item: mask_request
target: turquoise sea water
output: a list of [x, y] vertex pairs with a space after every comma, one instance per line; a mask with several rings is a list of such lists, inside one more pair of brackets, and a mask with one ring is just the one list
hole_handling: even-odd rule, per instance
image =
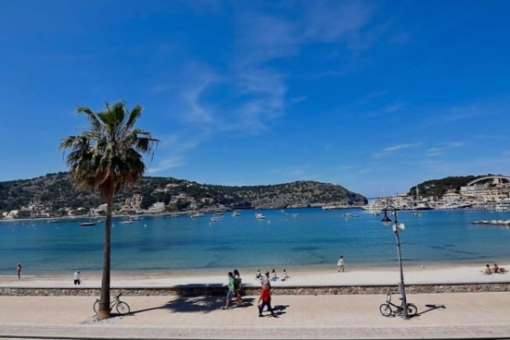
[[[255, 220], [253, 211], [243, 211], [237, 219], [226, 213], [221, 221], [210, 224], [210, 215], [193, 219], [188, 216], [176, 217], [149, 217], [131, 224], [121, 224], [115, 218], [112, 239], [112, 269], [119, 271], [139, 271], [259, 267], [264, 268], [281, 267], [334, 265], [339, 255], [344, 254], [347, 263], [391, 265], [396, 259], [395, 239], [390, 227], [380, 223], [381, 216], [375, 217], [367, 212], [356, 210], [289, 209], [286, 216], [278, 210], [256, 211], [266, 216], [266, 220]], [[447, 261], [490, 262], [497, 259], [510, 259], [510, 229], [505, 227], [477, 226], [470, 223], [476, 220], [510, 219], [510, 213], [459, 211], [424, 211], [417, 217], [408, 212], [399, 212], [399, 221], [406, 223], [406, 229], [401, 235], [403, 246], [403, 258], [410, 264], [416, 264]], [[45, 273], [70, 272], [79, 269], [83, 271], [99, 271], [102, 264], [103, 224], [92, 227], [79, 227], [77, 220], [67, 220], [54, 223], [43, 221], [21, 221], [0, 223], [0, 274], [11, 274], [15, 272], [16, 263], [22, 263], [24, 273], [41, 274]], [[356, 218], [342, 218], [345, 211], [360, 215]]]

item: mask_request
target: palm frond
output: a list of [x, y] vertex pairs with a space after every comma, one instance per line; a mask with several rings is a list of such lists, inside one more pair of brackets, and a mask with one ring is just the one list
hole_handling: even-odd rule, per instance
[[94, 113], [87, 107], [80, 107], [75, 111], [78, 113], [84, 113], [87, 115], [90, 122], [94, 130], [97, 130], [101, 128], [101, 124], [100, 122]]
[[140, 117], [143, 109], [143, 107], [139, 105], [136, 105], [131, 111], [129, 117], [129, 118], [125, 126], [127, 130], [131, 130], [139, 117]]
[[141, 179], [145, 171], [145, 166], [142, 155], [151, 153], [160, 141], [152, 137], [150, 132], [136, 128], [135, 125], [143, 109], [139, 104], [130, 111], [126, 121], [126, 107], [124, 102], [118, 102], [111, 105], [107, 104], [104, 112], [95, 113], [86, 107], [80, 108], [76, 111], [86, 113], [91, 123], [91, 128], [77, 136], [70, 136], [62, 140], [59, 146], [60, 150], [68, 151], [66, 162], [70, 170], [71, 177], [78, 186], [96, 190], [105, 197], [114, 194], [126, 186], [132, 186]]

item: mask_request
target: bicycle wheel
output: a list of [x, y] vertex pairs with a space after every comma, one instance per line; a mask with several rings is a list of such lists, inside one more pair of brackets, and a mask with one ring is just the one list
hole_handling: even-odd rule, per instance
[[381, 314], [386, 317], [388, 317], [392, 314], [392, 310], [389, 304], [381, 304], [379, 309]]
[[417, 307], [413, 304], [408, 304], [407, 307], [407, 312], [408, 316], [413, 316], [417, 315], [418, 311]]
[[129, 314], [130, 312], [130, 308], [128, 304], [124, 302], [119, 302], [116, 307], [118, 313], [122, 315], [125, 314]]
[[99, 299], [98, 301], [97, 299], [93, 305], [93, 309], [96, 315], [97, 313], [98, 315], [99, 305]]

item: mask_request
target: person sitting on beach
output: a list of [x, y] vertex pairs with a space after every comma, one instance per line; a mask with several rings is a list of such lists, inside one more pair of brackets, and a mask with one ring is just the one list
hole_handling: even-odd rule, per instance
[[486, 268], [484, 274], [488, 274], [488, 275], [492, 274], [492, 271], [489, 264], [486, 264]]
[[500, 273], [500, 270], [497, 264], [495, 262], [492, 270], [494, 273]]
[[81, 283], [81, 275], [80, 271], [76, 271], [73, 275], [74, 281], [74, 285], [80, 285]]
[[261, 269], [257, 270], [256, 277], [256, 279], [262, 279], [263, 278], [260, 270]]
[[289, 277], [287, 272], [286, 269], [283, 269], [283, 276], [282, 281], [284, 281], [288, 279]]
[[273, 268], [272, 273], [272, 279], [270, 280], [276, 281], [278, 278], [275, 268], [274, 270]]

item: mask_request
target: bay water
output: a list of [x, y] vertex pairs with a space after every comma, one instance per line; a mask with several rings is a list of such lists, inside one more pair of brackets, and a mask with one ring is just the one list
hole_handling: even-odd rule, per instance
[[[374, 216], [368, 212], [360, 210], [326, 210], [312, 208], [304, 209], [241, 211], [237, 218], [226, 212], [222, 220], [211, 222], [211, 214], [199, 218], [160, 216], [145, 217], [130, 224], [121, 224], [122, 219], [115, 217], [112, 235], [112, 270], [138, 273], [159, 271], [231, 269], [236, 268], [278, 268], [335, 266], [339, 256], [344, 255], [347, 264], [387, 266], [395, 264], [396, 258], [395, 238], [390, 226], [381, 223], [382, 216]], [[476, 220], [510, 220], [510, 212], [458, 211], [421, 211], [418, 217], [409, 212], [398, 212], [399, 222], [405, 223], [406, 229], [401, 233], [403, 257], [407, 264], [423, 264], [452, 262], [491, 263], [497, 260], [510, 259], [510, 228], [475, 225], [470, 224]], [[0, 222], [0, 275], [14, 275], [17, 262], [23, 264], [23, 273], [32, 274], [70, 273], [76, 270], [87, 271], [100, 271], [102, 265], [104, 222], [92, 227], [79, 227], [79, 220], [68, 219], [48, 224], [46, 220]], [[254, 218], [255, 213], [263, 213], [267, 218], [259, 220]], [[360, 216], [344, 218], [345, 213], [355, 214]]]

